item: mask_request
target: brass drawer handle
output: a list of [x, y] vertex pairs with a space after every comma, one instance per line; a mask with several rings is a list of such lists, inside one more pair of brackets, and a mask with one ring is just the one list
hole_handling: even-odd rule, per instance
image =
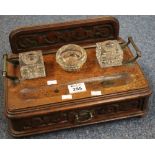
[[75, 115], [75, 122], [80, 123], [86, 122], [91, 120], [93, 117], [93, 113], [90, 111], [85, 110], [83, 111], [82, 111]]

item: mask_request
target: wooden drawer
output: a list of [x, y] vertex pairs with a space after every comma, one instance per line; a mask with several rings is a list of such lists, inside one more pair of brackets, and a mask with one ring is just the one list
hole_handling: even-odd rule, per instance
[[54, 113], [52, 113], [44, 115], [31, 117], [19, 119], [12, 119], [10, 122], [10, 130], [13, 136], [20, 136], [20, 134], [25, 135], [29, 135], [39, 133], [41, 132], [41, 129], [45, 132], [58, 130], [61, 129], [73, 127], [90, 124], [118, 119], [131, 117], [135, 115], [136, 116], [141, 116], [145, 114], [146, 105], [145, 103], [147, 99], [148, 98], [142, 98], [140, 99], [130, 100], [126, 101], [118, 102], [107, 104], [103, 104], [95, 106], [88, 107], [80, 109], [74, 109], [67, 111], [62, 111]]

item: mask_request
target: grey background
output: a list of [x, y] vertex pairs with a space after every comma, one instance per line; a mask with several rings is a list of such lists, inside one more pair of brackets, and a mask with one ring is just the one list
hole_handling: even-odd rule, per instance
[[[120, 36], [126, 39], [129, 35], [133, 36], [135, 41], [142, 51], [142, 58], [138, 61], [143, 69], [146, 76], [150, 82], [150, 85], [153, 91], [153, 93], [150, 99], [149, 107], [149, 111], [146, 117], [142, 118], [134, 118], [123, 120], [104, 123], [100, 123], [100, 124], [82, 127], [71, 129], [63, 130], [51, 133], [43, 134], [35, 136], [27, 137], [30, 138], [72, 138], [70, 139], [77, 138], [155, 138], [155, 103], [154, 105], [155, 98], [154, 94], [155, 80], [155, 16], [114, 16], [119, 19], [120, 25]], [[66, 21], [76, 19], [80, 19], [89, 18], [92, 16], [82, 16], [0, 16], [0, 60], [2, 59], [2, 55], [6, 52], [10, 52], [9, 37], [9, 33], [14, 29], [20, 26], [25, 26], [41, 24], [52, 23]], [[0, 75], [0, 138], [13, 138], [8, 134], [7, 127], [7, 121], [4, 115], [3, 80]], [[0, 70], [2, 70], [2, 63], [0, 66]]]

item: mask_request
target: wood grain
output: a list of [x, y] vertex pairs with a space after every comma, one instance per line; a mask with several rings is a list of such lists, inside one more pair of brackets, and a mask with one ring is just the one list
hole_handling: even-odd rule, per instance
[[[119, 24], [116, 18], [109, 17], [84, 20], [48, 25], [23, 28], [13, 31], [10, 35], [10, 41], [13, 54], [9, 55], [9, 60], [17, 58], [18, 60], [18, 53], [36, 49], [43, 50], [44, 56], [43, 56], [45, 64], [47, 77], [43, 78], [22, 81], [18, 84], [14, 84], [11, 80], [5, 78], [5, 99], [6, 115], [9, 121], [9, 128], [11, 135], [18, 137], [25, 136], [75, 127], [102, 122], [139, 116], [142, 116], [146, 114], [148, 107], [148, 100], [151, 93], [148, 82], [145, 78], [140, 66], [136, 62], [132, 64], [114, 67], [105, 68], [101, 69], [97, 61], [95, 53], [96, 51], [95, 45], [97, 41], [102, 41], [110, 39], [116, 39], [120, 42], [123, 42], [123, 39], [119, 38]], [[88, 59], [80, 71], [76, 72], [66, 72], [55, 62], [55, 54], [59, 47], [68, 43], [75, 43], [80, 45], [86, 49]], [[87, 91], [81, 93], [73, 94], [73, 99], [69, 100], [62, 100], [61, 95], [69, 94], [67, 87], [68, 84], [77, 83], [79, 82], [84, 82], [86, 86]], [[12, 64], [8, 62], [8, 74], [11, 75], [20, 77], [19, 67], [15, 68]], [[127, 46], [124, 50], [124, 60], [128, 60], [134, 57], [133, 56], [131, 51]], [[47, 80], [58, 80], [58, 85], [47, 86]], [[91, 96], [91, 91], [102, 91], [102, 96]]]

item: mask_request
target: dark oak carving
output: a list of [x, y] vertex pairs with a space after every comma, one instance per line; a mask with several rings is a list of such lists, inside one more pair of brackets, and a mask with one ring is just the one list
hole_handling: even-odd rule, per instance
[[[14, 126], [15, 130], [19, 131], [23, 131], [24, 130], [47, 126], [63, 124], [63, 123], [76, 124], [80, 122], [77, 122], [75, 116], [83, 111], [89, 111], [93, 114], [93, 118], [92, 120], [96, 118], [97, 117], [110, 115], [115, 114], [115, 115], [121, 112], [132, 111], [137, 110], [141, 111], [144, 103], [143, 104], [143, 100], [139, 99], [141, 100], [133, 101], [126, 101], [126, 103], [122, 102], [99, 106], [94, 107], [90, 107], [87, 109], [76, 110], [62, 112], [54, 113], [46, 115], [38, 116], [26, 119], [20, 119], [15, 120]], [[83, 114], [83, 118], [80, 119], [85, 119]], [[81, 115], [80, 117], [82, 117]]]
[[119, 25], [117, 20], [113, 18], [107, 17], [102, 17], [104, 18], [100, 18], [87, 20], [87, 24], [83, 24], [85, 20], [73, 22], [68, 22], [64, 27], [61, 23], [59, 27], [58, 24], [55, 26], [46, 25], [44, 26], [28, 28], [15, 30], [10, 35], [10, 42], [13, 53], [18, 53], [24, 51], [34, 50], [39, 49], [51, 49], [62, 46], [62, 45], [70, 43], [82, 44], [87, 43], [91, 43], [97, 41], [101, 41], [109, 39], [117, 39], [119, 31], [118, 30]]

